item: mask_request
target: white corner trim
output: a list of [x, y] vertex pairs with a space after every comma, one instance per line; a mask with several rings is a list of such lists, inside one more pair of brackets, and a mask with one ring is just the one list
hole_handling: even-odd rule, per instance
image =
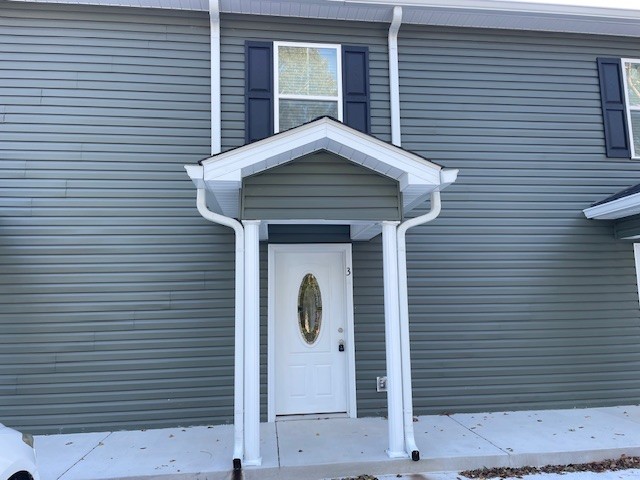
[[274, 244], [268, 244], [268, 264], [267, 269], [268, 273], [267, 298], [267, 315], [268, 313], [267, 334], [267, 422], [275, 422], [275, 387], [276, 389], [275, 375], [275, 304], [274, 300], [275, 296], [275, 255]]
[[382, 224], [383, 269], [383, 284], [385, 331], [385, 340], [387, 388], [387, 404], [388, 444], [387, 454], [391, 458], [402, 458], [407, 457], [404, 446], [403, 401], [402, 350], [399, 317], [398, 260], [397, 230], [399, 222], [385, 221]]
[[[346, 291], [347, 339], [348, 345], [352, 346], [348, 350], [348, 366], [347, 373], [348, 389], [347, 393], [348, 397], [347, 402], [349, 410], [347, 413], [350, 418], [357, 418], [357, 401], [355, 351], [354, 312], [353, 287], [353, 273], [346, 277]], [[345, 267], [351, 272], [353, 272], [352, 252], [352, 244], [344, 244], [344, 255]]]
[[636, 273], [637, 284], [639, 296], [639, 302], [640, 300], [640, 243], [635, 243], [633, 244], [634, 250], [634, 254]]
[[640, 193], [635, 194], [624, 197], [599, 205], [587, 208], [583, 210], [584, 215], [589, 219], [604, 220], [617, 219], [622, 218], [640, 213]]
[[262, 459], [260, 453], [260, 288], [259, 231], [260, 221], [243, 221], [244, 231], [244, 267], [245, 293], [244, 310], [245, 317], [244, 326], [244, 352], [245, 356], [244, 371], [244, 410], [245, 420], [244, 424], [245, 440], [245, 465], [261, 465]]

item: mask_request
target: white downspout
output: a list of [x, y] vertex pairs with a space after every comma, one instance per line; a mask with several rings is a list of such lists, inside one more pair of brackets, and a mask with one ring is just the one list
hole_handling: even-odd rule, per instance
[[[244, 455], [244, 311], [244, 230], [241, 223], [234, 219], [211, 211], [206, 205], [206, 197], [205, 190], [198, 188], [197, 193], [197, 208], [201, 215], [209, 221], [232, 228], [235, 233], [235, 294], [234, 379], [234, 440], [233, 459], [234, 469], [239, 469]], [[211, 154], [215, 155], [221, 152], [221, 89], [220, 50], [220, 15], [219, 0], [209, 0], [210, 28], [210, 71], [211, 93]]]
[[424, 224], [433, 220], [438, 216], [441, 210], [441, 200], [439, 191], [431, 192], [431, 207], [429, 212], [425, 214], [406, 221], [399, 225], [397, 232], [398, 259], [399, 308], [400, 330], [400, 336], [402, 363], [403, 404], [404, 422], [405, 448], [415, 462], [420, 459], [420, 454], [415, 441], [413, 422], [412, 384], [409, 330], [408, 288], [407, 283], [406, 230], [415, 226]]
[[396, 5], [393, 10], [393, 18], [389, 29], [388, 36], [389, 64], [390, 100], [391, 122], [391, 143], [397, 146], [401, 146], [400, 111], [399, 85], [398, 48], [397, 39], [398, 33], [402, 20], [402, 7]]
[[219, 0], [209, 0], [210, 26], [210, 70], [211, 92], [211, 154], [214, 155], [221, 152], [221, 87], [220, 54], [220, 25]]
[[206, 204], [206, 194], [204, 188], [197, 188], [197, 208], [200, 214], [207, 220], [233, 229], [235, 233], [235, 338], [234, 378], [234, 448], [233, 453], [234, 469], [239, 469], [244, 455], [244, 370], [243, 366], [244, 362], [244, 230], [240, 222], [234, 219], [209, 210]]
[[[411, 457], [415, 461], [419, 460], [419, 451], [415, 442], [413, 423], [413, 409], [409, 330], [408, 317], [408, 303], [406, 257], [406, 231], [413, 226], [433, 220], [440, 213], [440, 192], [434, 192], [431, 196], [431, 211], [427, 214], [404, 222], [397, 228], [397, 246], [398, 290], [399, 312], [402, 390], [403, 426], [405, 450]], [[393, 16], [388, 35], [389, 64], [391, 126], [391, 142], [397, 146], [401, 146], [401, 139], [398, 44], [397, 39], [402, 20], [402, 7], [396, 5], [393, 10]]]

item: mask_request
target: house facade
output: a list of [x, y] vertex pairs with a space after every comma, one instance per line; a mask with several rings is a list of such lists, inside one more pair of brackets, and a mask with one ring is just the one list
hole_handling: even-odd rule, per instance
[[[390, 415], [390, 453], [396, 432], [399, 453], [410, 454], [402, 411], [407, 398], [416, 414], [632, 404], [640, 397], [640, 321], [633, 235], [619, 236], [613, 222], [586, 218], [583, 209], [639, 181], [640, 167], [636, 156], [634, 59], [639, 58], [640, 13], [571, 7], [519, 6], [517, 2], [406, 2], [399, 11], [392, 2], [275, 1], [79, 2], [3, 2], [0, 6], [0, 139], [0, 261], [1, 303], [0, 422], [42, 433], [243, 422], [240, 445], [256, 438], [255, 423], [295, 414]], [[428, 214], [441, 202], [442, 212], [406, 233], [406, 276], [401, 275], [397, 230], [401, 222]], [[408, 323], [401, 323], [403, 278], [407, 281]], [[260, 461], [255, 450], [244, 461]], [[241, 275], [243, 296], [236, 297]], [[290, 317], [289, 328], [277, 322]]]

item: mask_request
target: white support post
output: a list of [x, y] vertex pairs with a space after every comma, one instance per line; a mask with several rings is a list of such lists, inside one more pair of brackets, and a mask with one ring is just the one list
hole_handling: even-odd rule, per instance
[[407, 457], [404, 446], [403, 409], [402, 382], [401, 344], [400, 339], [397, 254], [397, 227], [400, 222], [384, 221], [382, 225], [384, 293], [385, 333], [387, 380], [388, 421], [389, 447], [387, 453], [391, 458], [398, 458]]
[[245, 385], [244, 391], [245, 397], [245, 465], [261, 465], [260, 446], [260, 324], [259, 299], [260, 294], [259, 285], [259, 239], [260, 221], [243, 221], [245, 236], [245, 343], [244, 353]]

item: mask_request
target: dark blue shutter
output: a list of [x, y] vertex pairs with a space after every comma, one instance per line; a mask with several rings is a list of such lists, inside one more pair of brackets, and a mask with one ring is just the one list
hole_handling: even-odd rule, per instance
[[624, 158], [630, 158], [630, 148], [626, 112], [623, 80], [621, 62], [619, 58], [598, 58], [597, 61], [600, 85], [601, 100], [604, 124], [606, 151], [607, 157]]
[[353, 128], [368, 134], [370, 133], [370, 101], [368, 57], [368, 47], [342, 46], [342, 53], [343, 75], [343, 113], [344, 123]]
[[273, 48], [271, 42], [263, 42], [247, 41], [245, 45], [245, 141], [248, 143], [268, 137], [274, 133], [273, 122], [274, 113], [273, 108]]

